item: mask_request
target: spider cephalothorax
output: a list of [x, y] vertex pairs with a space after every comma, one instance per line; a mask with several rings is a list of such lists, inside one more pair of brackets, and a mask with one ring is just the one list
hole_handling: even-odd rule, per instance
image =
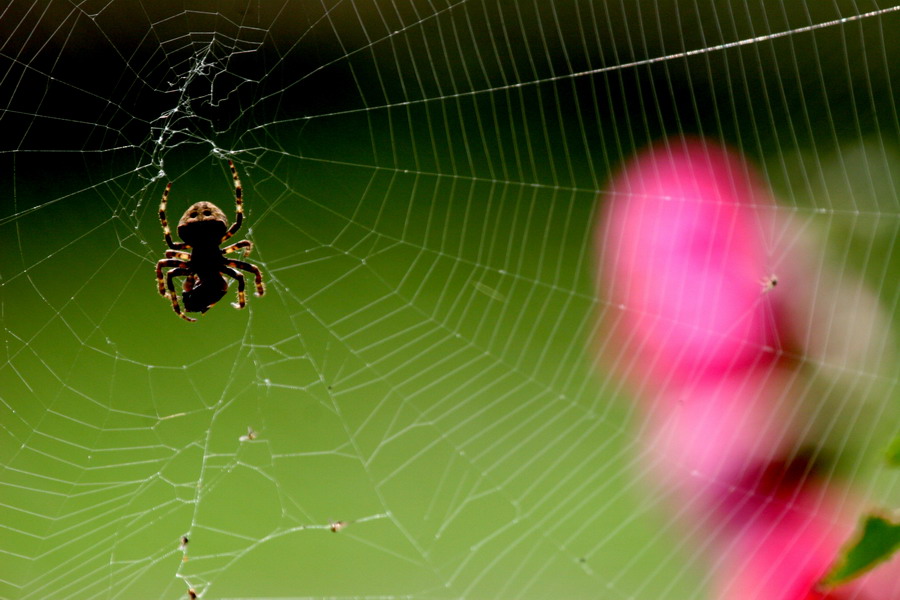
[[202, 201], [194, 204], [186, 211], [179, 221], [177, 228], [177, 233], [182, 240], [193, 247], [214, 245], [218, 246], [228, 229], [227, 219], [223, 211], [211, 202]]
[[[252, 242], [243, 240], [220, 249], [221, 244], [230, 238], [240, 229], [243, 218], [242, 187], [234, 164], [229, 161], [235, 188], [236, 206], [236, 221], [229, 227], [225, 214], [214, 203], [203, 201], [193, 204], [179, 220], [177, 231], [183, 242], [177, 243], [173, 241], [165, 213], [171, 182], [165, 189], [160, 206], [159, 215], [169, 249], [165, 254], [166, 258], [157, 262], [156, 273], [159, 293], [164, 296], [168, 293], [173, 309], [179, 316], [188, 321], [197, 321], [182, 312], [173, 281], [175, 277], [184, 276], [182, 296], [185, 312], [205, 312], [227, 293], [228, 283], [223, 274], [238, 281], [238, 302], [233, 305], [237, 308], [245, 308], [245, 280], [239, 269], [253, 273], [257, 296], [262, 296], [265, 291], [260, 270], [255, 265], [237, 260], [227, 260], [225, 255], [243, 248], [246, 257], [252, 248]], [[172, 267], [163, 279], [162, 269], [166, 267]]]

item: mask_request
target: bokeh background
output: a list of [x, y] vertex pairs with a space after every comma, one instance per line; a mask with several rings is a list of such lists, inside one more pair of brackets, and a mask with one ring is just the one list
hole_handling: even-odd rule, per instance
[[[193, 587], [202, 597], [707, 598], [710, 583], [703, 535], [679, 524], [664, 490], [655, 488], [640, 452], [641, 414], [599, 356], [610, 294], [596, 283], [593, 237], [606, 181], [619, 163], [663, 135], [703, 135], [732, 146], [759, 168], [784, 213], [798, 220], [832, 272], [853, 274], [880, 302], [894, 344], [900, 287], [897, 82], [900, 11], [880, 1], [498, 2], [487, 1], [79, 2], [13, 0], [0, 10], [0, 279], [3, 355], [0, 365], [0, 596], [7, 598], [182, 598]], [[152, 268], [165, 248], [156, 212], [162, 191], [170, 180], [169, 222], [200, 199], [234, 207], [227, 159], [234, 160], [243, 181], [247, 220], [239, 237], [252, 239], [269, 291], [239, 313], [224, 300], [193, 325], [178, 319], [156, 291]], [[879, 454], [897, 425], [899, 376], [894, 366], [796, 350], [815, 385], [783, 402], [826, 403], [827, 425], [809, 424], [837, 461], [832, 477], [850, 480], [873, 505], [899, 505], [900, 483], [879, 466]]]

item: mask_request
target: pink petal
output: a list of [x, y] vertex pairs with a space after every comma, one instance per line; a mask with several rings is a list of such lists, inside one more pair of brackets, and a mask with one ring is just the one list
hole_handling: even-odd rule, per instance
[[720, 147], [699, 139], [657, 145], [639, 155], [614, 178], [604, 199], [608, 204], [598, 235], [603, 287], [609, 303], [621, 312], [614, 327], [631, 359], [639, 361], [639, 377], [649, 373], [658, 380], [716, 377], [731, 370], [749, 367], [771, 360], [774, 340], [772, 317], [763, 296], [760, 279], [768, 274], [766, 248], [762, 240], [772, 202], [745, 162]]

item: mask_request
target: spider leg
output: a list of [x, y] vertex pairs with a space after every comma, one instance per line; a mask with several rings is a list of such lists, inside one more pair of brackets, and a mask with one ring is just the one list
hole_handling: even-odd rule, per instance
[[[173, 258], [166, 258], [157, 262], [156, 267], [156, 278], [157, 280], [159, 293], [164, 296], [166, 295], [165, 284], [162, 272], [162, 268], [175, 267], [183, 268], [188, 267], [186, 263], [180, 260], [177, 260]], [[169, 253], [167, 252], [167, 257]]]
[[176, 258], [182, 261], [189, 261], [191, 256], [190, 253], [173, 250], [167, 250], [165, 253], [166, 258]]
[[246, 306], [245, 287], [245, 280], [242, 274], [238, 271], [228, 266], [224, 266], [221, 270], [222, 273], [231, 277], [238, 282], [238, 303], [234, 303], [232, 304], [235, 308], [242, 309]]
[[254, 274], [255, 278], [256, 296], [262, 296], [265, 292], [265, 288], [262, 281], [262, 273], [258, 267], [250, 263], [237, 260], [227, 261], [226, 264], [229, 267], [235, 268], [250, 272]]
[[249, 255], [252, 249], [253, 245], [252, 241], [246, 240], [242, 240], [226, 247], [221, 251], [225, 254], [236, 251], [241, 248], [245, 248], [243, 255], [245, 257]]
[[236, 208], [236, 217], [234, 222], [220, 241], [220, 244], [234, 235], [241, 228], [243, 217], [243, 209], [242, 186], [236, 169], [232, 161], [229, 160], [229, 165], [234, 183], [235, 188]]
[[165, 239], [168, 247], [174, 250], [184, 250], [190, 248], [189, 244], [183, 243], [175, 243], [172, 238], [171, 233], [166, 216], [166, 211], [168, 195], [172, 185], [170, 181], [164, 190], [159, 210], [159, 217], [164, 231]]
[[182, 311], [177, 298], [177, 294], [175, 290], [173, 281], [174, 277], [183, 276], [191, 276], [191, 271], [185, 267], [179, 267], [169, 271], [167, 274], [167, 284], [169, 297], [172, 303], [173, 309], [178, 316], [187, 321], [191, 322], [195, 322], [196, 320], [185, 315]]

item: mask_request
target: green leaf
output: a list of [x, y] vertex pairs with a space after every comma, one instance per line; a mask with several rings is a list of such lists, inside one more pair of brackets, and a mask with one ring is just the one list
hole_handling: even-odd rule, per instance
[[878, 564], [889, 559], [900, 547], [900, 523], [893, 522], [888, 518], [875, 514], [870, 514], [864, 518], [861, 524], [862, 530], [844, 547], [838, 560], [827, 575], [823, 579], [821, 584], [826, 587], [834, 587], [857, 577], [872, 569]]
[[894, 467], [900, 467], [900, 435], [897, 435], [889, 446], [887, 452], [887, 460], [888, 464]]

